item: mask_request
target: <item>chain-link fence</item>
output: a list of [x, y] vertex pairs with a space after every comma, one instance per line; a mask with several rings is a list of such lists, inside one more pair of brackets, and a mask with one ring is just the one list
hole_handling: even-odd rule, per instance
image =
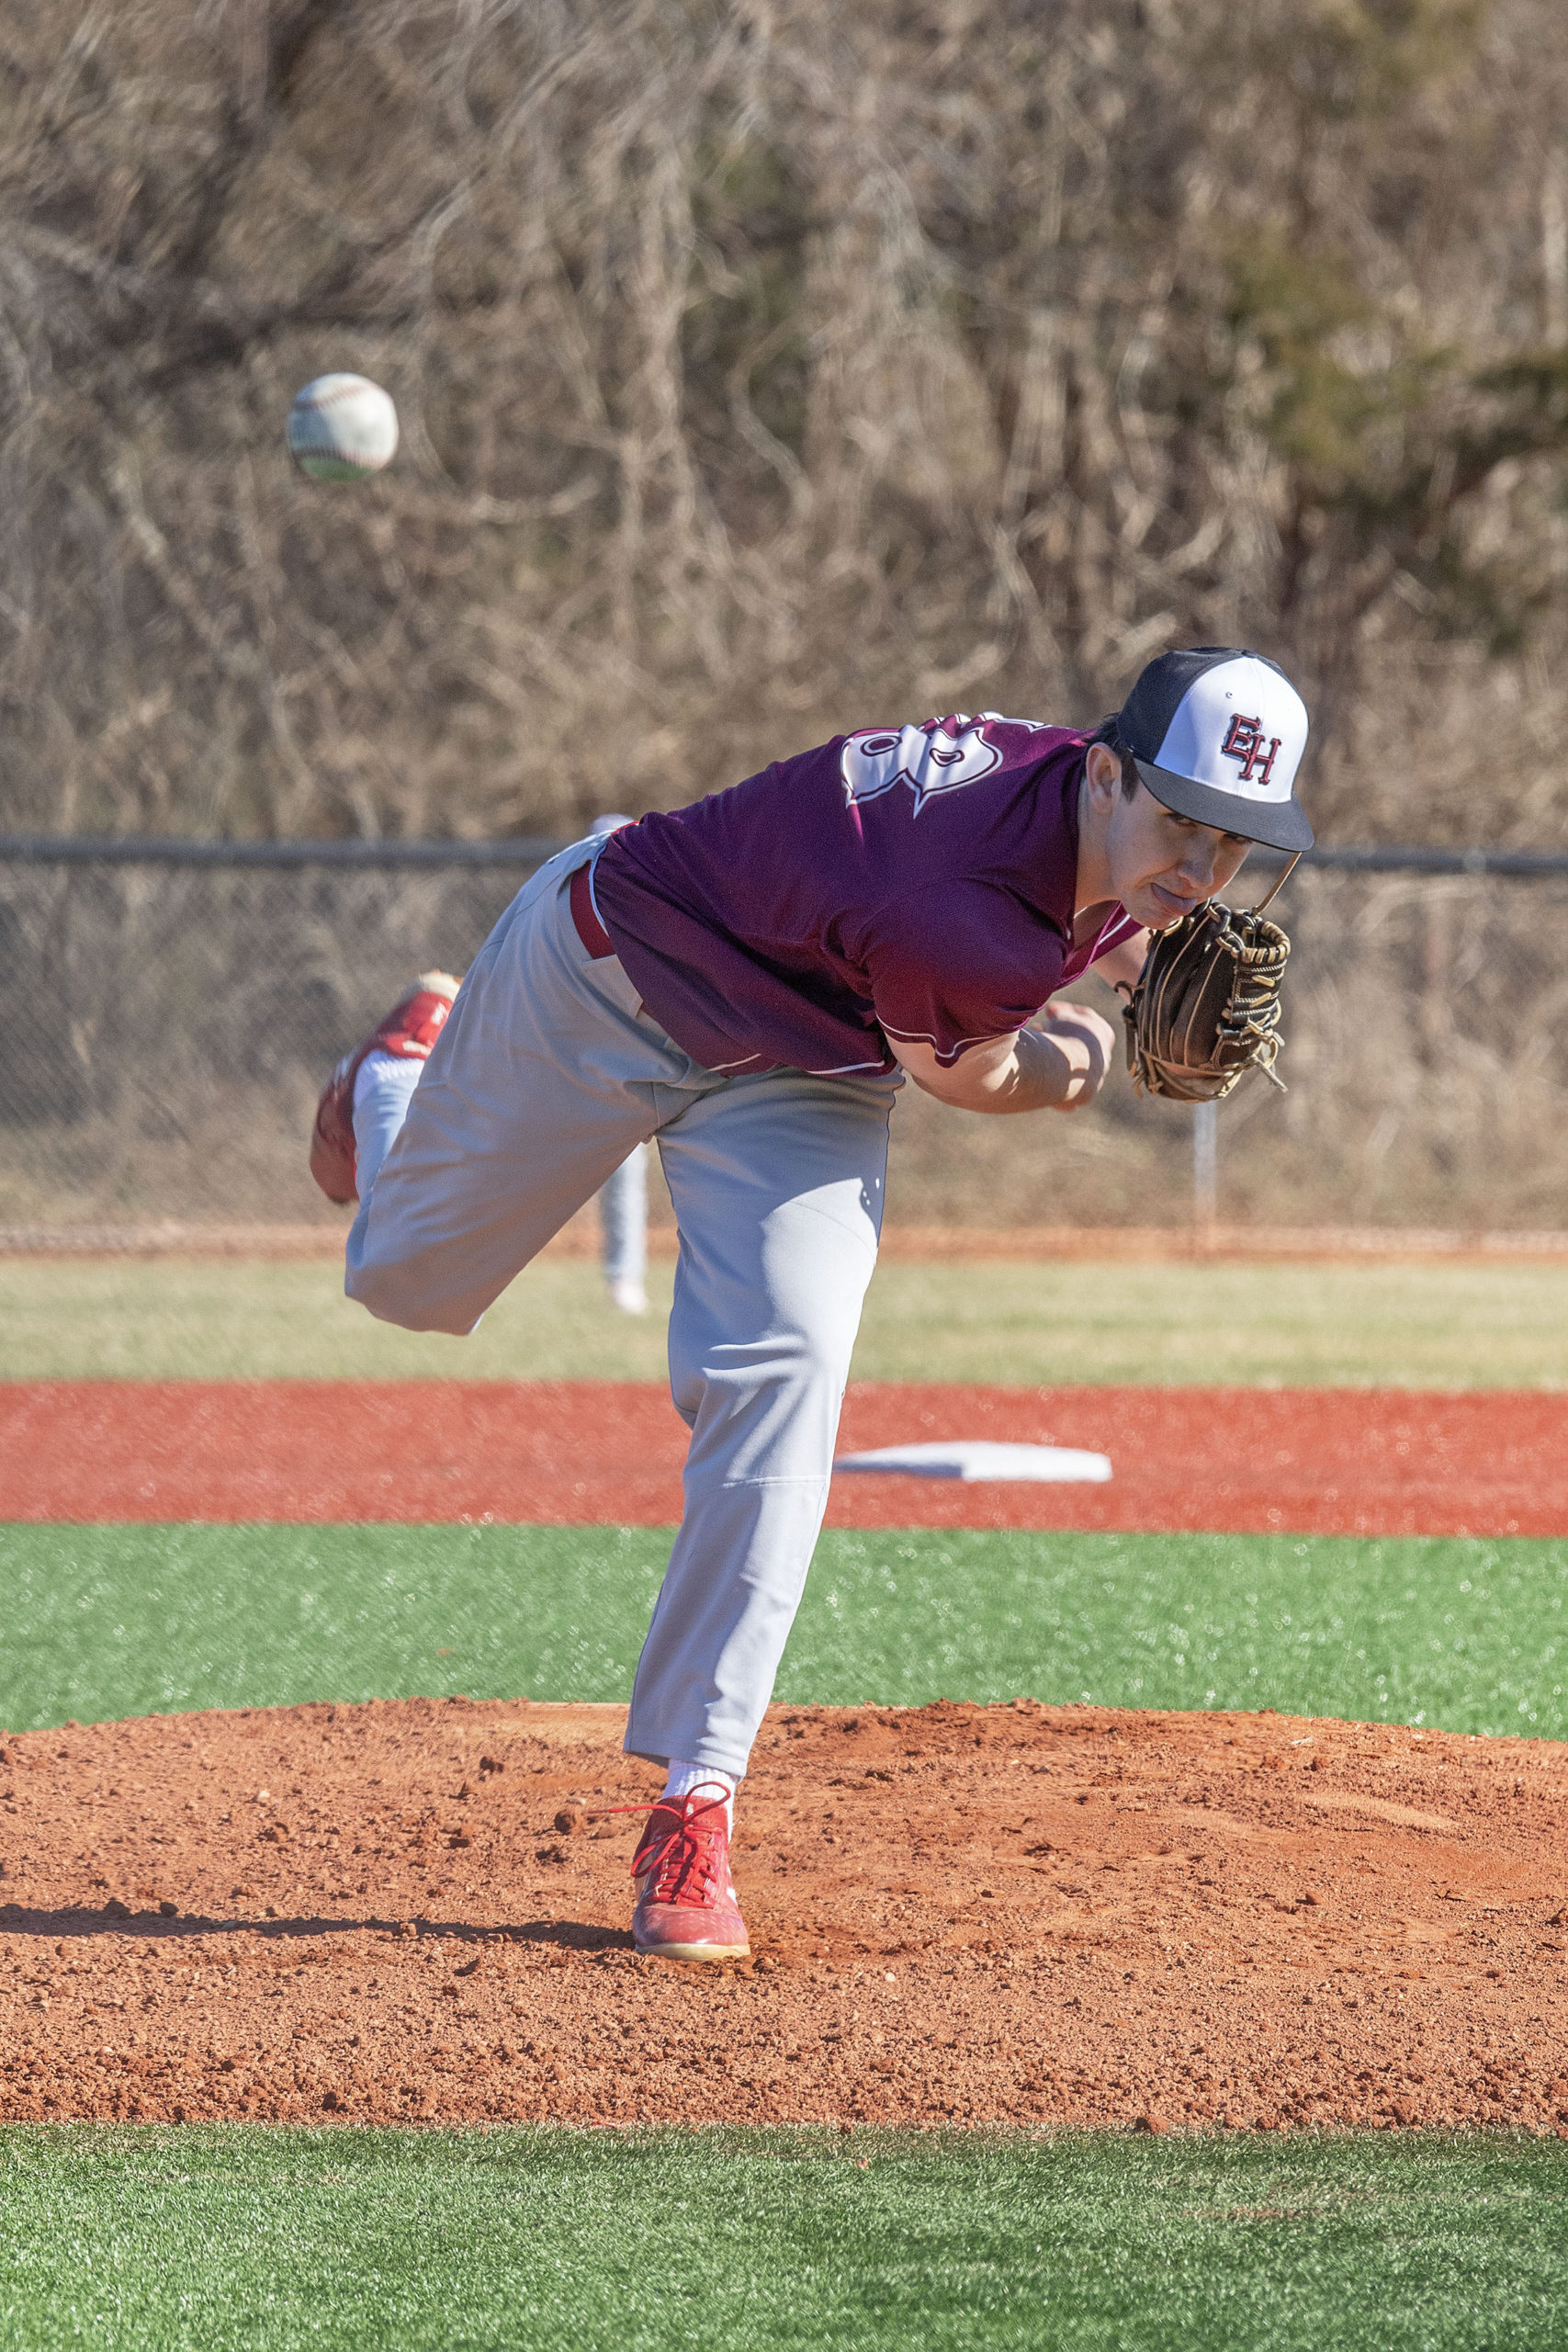
[[[321, 1078], [421, 967], [465, 965], [547, 842], [467, 845], [0, 842], [0, 1226], [344, 1221], [313, 1192], [304, 1148]], [[1254, 1075], [1217, 1114], [1216, 1207], [1227, 1222], [1541, 1229], [1568, 1226], [1568, 859], [1342, 852], [1298, 868], [1277, 908], [1293, 938], [1280, 1093]], [[1091, 1114], [1070, 1119], [977, 1119], [942, 1110], [907, 1087], [896, 1121], [889, 1213], [906, 1224], [1179, 1224], [1193, 1215], [1193, 1114], [1140, 1101], [1119, 1076]]]

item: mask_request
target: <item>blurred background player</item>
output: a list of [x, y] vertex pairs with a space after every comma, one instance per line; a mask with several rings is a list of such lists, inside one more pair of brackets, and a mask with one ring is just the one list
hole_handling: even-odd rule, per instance
[[648, 1208], [648, 1146], [640, 1141], [602, 1188], [598, 1197], [604, 1275], [612, 1304], [624, 1314], [641, 1316], [649, 1310], [646, 1285]]
[[[603, 1272], [612, 1303], [623, 1313], [639, 1316], [647, 1312], [648, 1146], [639, 1141], [598, 1193]], [[623, 814], [606, 814], [595, 820], [589, 837], [600, 840], [634, 820]]]
[[[409, 1329], [462, 1334], [640, 1144], [656, 1137], [681, 1236], [668, 1345], [672, 1399], [690, 1430], [682, 1518], [636, 1674], [625, 1745], [667, 1771], [634, 1860], [636, 1945], [660, 1957], [721, 1961], [750, 1950], [728, 1866], [733, 1798], [775, 1680], [826, 1508], [842, 1393], [881, 1231], [890, 1113], [904, 1075], [953, 1107], [988, 1114], [1079, 1110], [1098, 1094], [1116, 1048], [1111, 1023], [1060, 992], [1094, 963], [1119, 980], [1139, 968], [1148, 929], [1163, 929], [1225, 888], [1255, 841], [1295, 850], [1312, 838], [1292, 786], [1306, 739], [1305, 707], [1276, 664], [1243, 650], [1203, 648], [1164, 655], [1143, 671], [1121, 711], [1093, 734], [984, 712], [841, 735], [692, 806], [587, 837], [539, 868], [496, 926], [455, 1000], [410, 999], [336, 1074], [323, 1100], [354, 1103], [362, 1205], [347, 1240], [345, 1290], [377, 1316]], [[396, 1090], [408, 1110], [389, 1147], [382, 1114]]]

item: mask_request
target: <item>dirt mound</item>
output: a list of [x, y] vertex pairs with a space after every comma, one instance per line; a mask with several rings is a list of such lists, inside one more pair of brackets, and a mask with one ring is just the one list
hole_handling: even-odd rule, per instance
[[900, 1711], [773, 1711], [738, 1820], [737, 1873], [755, 1959], [712, 1971], [641, 1961], [626, 1935], [633, 1817], [596, 1812], [652, 1795], [658, 1776], [619, 1755], [620, 1709], [419, 1701], [161, 1719], [0, 1737], [0, 2119], [58, 2118], [637, 2121], [988, 2120], [1166, 2126], [1510, 2122], [1568, 2132], [1568, 1747], [1264, 1716], [1142, 1714], [1019, 1703]]

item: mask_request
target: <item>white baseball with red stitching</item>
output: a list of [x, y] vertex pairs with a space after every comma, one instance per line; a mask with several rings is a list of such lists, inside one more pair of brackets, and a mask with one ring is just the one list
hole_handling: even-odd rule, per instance
[[396, 411], [389, 393], [372, 380], [354, 373], [339, 372], [321, 376], [304, 386], [292, 402], [287, 424], [288, 447], [303, 470], [319, 480], [353, 481], [384, 469], [395, 453], [400, 436]]

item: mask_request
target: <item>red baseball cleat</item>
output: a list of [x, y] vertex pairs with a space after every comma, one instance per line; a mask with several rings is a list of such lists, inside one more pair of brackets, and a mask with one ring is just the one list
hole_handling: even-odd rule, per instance
[[326, 1196], [338, 1205], [356, 1201], [356, 1154], [353, 1124], [354, 1086], [360, 1068], [370, 1052], [382, 1051], [405, 1058], [425, 1059], [445, 1023], [461, 982], [457, 978], [438, 970], [423, 974], [360, 1046], [338, 1064], [319, 1100], [310, 1154], [310, 1173]]
[[725, 1792], [710, 1797], [698, 1789], [677, 1800], [666, 1798], [652, 1808], [631, 1868], [639, 1894], [632, 1923], [636, 1948], [648, 1955], [679, 1960], [707, 1962], [746, 1958], [750, 1950], [748, 1933], [738, 1905], [728, 1863], [729, 1837]]

